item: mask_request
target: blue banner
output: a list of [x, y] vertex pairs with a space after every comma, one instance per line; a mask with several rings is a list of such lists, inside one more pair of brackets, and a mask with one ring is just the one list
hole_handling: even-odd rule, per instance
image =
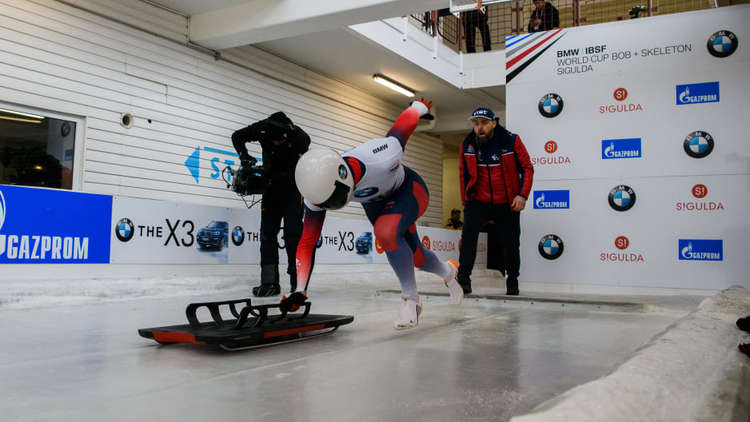
[[110, 263], [110, 247], [112, 196], [98, 195], [47, 189], [0, 185], [0, 263]]
[[569, 190], [542, 190], [542, 191], [533, 191], [533, 209], [570, 209], [570, 195]]
[[679, 260], [721, 261], [723, 260], [723, 240], [718, 239], [678, 239], [678, 254]]
[[602, 159], [616, 159], [639, 158], [642, 156], [641, 149], [641, 138], [629, 138], [627, 139], [605, 139], [601, 141]]
[[683, 105], [705, 103], [716, 102], [720, 102], [720, 96], [719, 81], [714, 82], [698, 83], [691, 84], [679, 85], [676, 86], [676, 105]]

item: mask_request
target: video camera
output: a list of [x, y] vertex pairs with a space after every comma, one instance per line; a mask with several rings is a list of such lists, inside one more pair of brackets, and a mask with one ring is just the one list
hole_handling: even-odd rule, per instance
[[[253, 195], [262, 195], [267, 185], [267, 180], [264, 174], [263, 166], [257, 164], [257, 159], [250, 157], [251, 161], [244, 161], [238, 169], [233, 169], [227, 165], [222, 172], [222, 179], [227, 183], [227, 187], [242, 197]], [[253, 205], [258, 201], [254, 201], [248, 207]]]

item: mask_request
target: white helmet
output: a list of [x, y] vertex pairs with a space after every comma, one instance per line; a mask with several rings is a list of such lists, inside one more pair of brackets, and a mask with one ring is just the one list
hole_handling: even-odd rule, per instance
[[340, 154], [330, 149], [311, 149], [301, 156], [296, 166], [295, 173], [295, 178], [298, 189], [304, 198], [311, 203], [321, 208], [328, 209], [338, 209], [343, 207], [349, 200], [354, 183], [352, 174], [349, 167]]

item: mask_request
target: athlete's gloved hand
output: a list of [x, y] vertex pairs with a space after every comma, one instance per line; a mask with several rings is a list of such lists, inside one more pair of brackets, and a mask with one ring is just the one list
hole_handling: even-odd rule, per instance
[[416, 108], [420, 113], [420, 118], [428, 120], [434, 120], [434, 116], [429, 112], [433, 105], [433, 101], [428, 101], [426, 98], [422, 97], [415, 100], [411, 103], [411, 107]]
[[280, 308], [282, 312], [293, 312], [297, 311], [300, 307], [302, 305], [307, 301], [307, 297], [305, 293], [301, 292], [293, 292], [289, 297], [283, 296], [280, 304]]

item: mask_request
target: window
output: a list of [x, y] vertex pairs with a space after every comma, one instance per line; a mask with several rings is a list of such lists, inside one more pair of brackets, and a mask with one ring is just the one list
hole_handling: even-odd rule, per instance
[[78, 126], [76, 121], [60, 119], [22, 111], [0, 105], [0, 184], [18, 185], [68, 189], [73, 189], [73, 169], [76, 133]]

